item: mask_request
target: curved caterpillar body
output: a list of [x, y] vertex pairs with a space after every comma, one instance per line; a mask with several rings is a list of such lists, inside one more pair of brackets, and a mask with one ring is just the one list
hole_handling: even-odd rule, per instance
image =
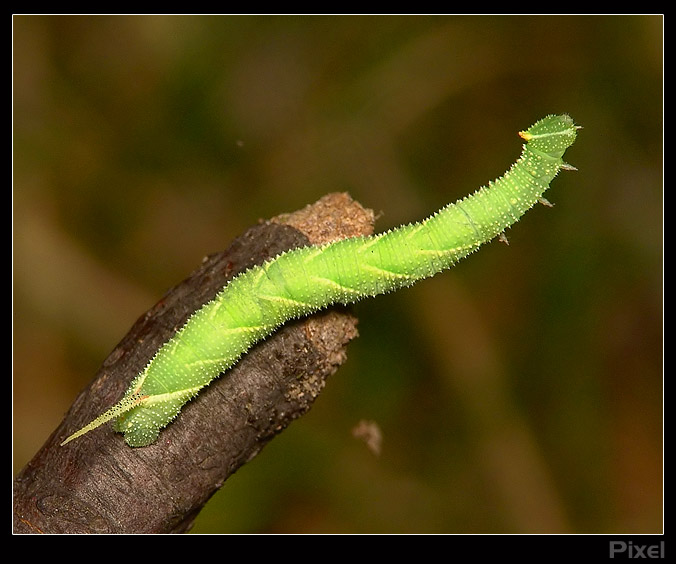
[[123, 433], [129, 446], [145, 446], [156, 441], [160, 430], [176, 417], [184, 404], [234, 363], [255, 343], [266, 337], [286, 321], [303, 316], [335, 303], [348, 304], [410, 285], [448, 268], [483, 244], [500, 235], [538, 201], [560, 169], [574, 169], [562, 161], [563, 152], [575, 141], [578, 128], [568, 115], [552, 115], [539, 121], [520, 135], [526, 141], [521, 156], [504, 176], [454, 204], [450, 204], [422, 222], [406, 225], [379, 235], [340, 240], [321, 246], [311, 246], [287, 252], [234, 278], [208, 303], [198, 310], [172, 338], [162, 346], [143, 371], [134, 379], [122, 400], [83, 428], [68, 437], [62, 445], [117, 417], [114, 429]]

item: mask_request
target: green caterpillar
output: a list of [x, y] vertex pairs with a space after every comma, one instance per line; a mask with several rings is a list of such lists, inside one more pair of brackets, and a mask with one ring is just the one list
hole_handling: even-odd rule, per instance
[[521, 156], [504, 176], [454, 204], [450, 204], [422, 222], [406, 225], [382, 234], [341, 240], [321, 246], [311, 246], [287, 252], [234, 278], [211, 301], [195, 312], [180, 330], [160, 348], [144, 370], [134, 379], [123, 398], [114, 406], [63, 441], [63, 445], [116, 417], [115, 430], [124, 434], [128, 446], [145, 446], [154, 442], [162, 429], [178, 415], [183, 405], [238, 360], [252, 345], [266, 337], [288, 320], [307, 315], [335, 303], [346, 304], [408, 286], [448, 268], [503, 232], [538, 201], [544, 202], [543, 193], [561, 169], [575, 169], [562, 161], [564, 151], [574, 143], [579, 128], [568, 115], [549, 115], [519, 135], [526, 141]]

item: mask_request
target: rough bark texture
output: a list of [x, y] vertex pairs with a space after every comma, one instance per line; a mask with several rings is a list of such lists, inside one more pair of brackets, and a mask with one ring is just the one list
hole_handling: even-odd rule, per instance
[[235, 274], [286, 249], [371, 232], [374, 215], [344, 194], [333, 194], [302, 210], [255, 226], [236, 239], [226, 251], [206, 258], [198, 270], [170, 291], [152, 309], [140, 318], [103, 364], [92, 383], [78, 397], [60, 425], [14, 481], [14, 533], [163, 533], [187, 531], [203, 505], [231, 474], [257, 454], [267, 442], [310, 408], [326, 381], [346, 358], [345, 345], [357, 335], [356, 319], [344, 309], [335, 308], [300, 321], [290, 323], [251, 351], [235, 366], [184, 407], [179, 418], [162, 431], [157, 443], [143, 448], [130, 448], [108, 424], [60, 448], [60, 441], [120, 399], [133, 377], [142, 370], [160, 345], [169, 339], [193, 311], [206, 302]]

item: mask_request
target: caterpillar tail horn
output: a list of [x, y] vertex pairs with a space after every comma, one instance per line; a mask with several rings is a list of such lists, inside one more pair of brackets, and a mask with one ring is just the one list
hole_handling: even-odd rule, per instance
[[129, 411], [140, 404], [148, 397], [137, 393], [125, 397], [120, 401], [88, 424], [72, 434], [62, 442], [60, 446], [62, 446], [98, 427], [109, 421], [118, 417]]

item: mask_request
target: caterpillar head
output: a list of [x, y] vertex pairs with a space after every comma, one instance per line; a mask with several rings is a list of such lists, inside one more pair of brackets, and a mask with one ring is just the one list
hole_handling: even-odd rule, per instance
[[580, 127], [575, 125], [571, 117], [566, 114], [559, 115], [550, 115], [538, 121], [526, 131], [519, 132], [520, 137], [527, 141], [529, 148], [538, 152], [557, 159], [561, 158], [567, 148], [573, 144], [576, 138], [577, 132]]

